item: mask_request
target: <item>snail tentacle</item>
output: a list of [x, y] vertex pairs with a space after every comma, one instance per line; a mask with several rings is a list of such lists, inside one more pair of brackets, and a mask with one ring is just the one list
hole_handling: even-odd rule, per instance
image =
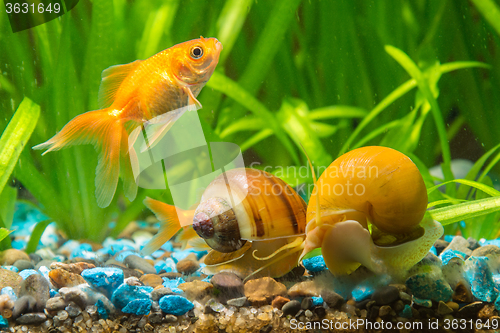
[[[302, 240], [299, 245], [292, 248], [289, 252], [285, 253], [282, 255], [277, 257], [271, 261], [266, 264], [262, 266], [258, 269], [254, 271], [246, 277], [244, 277], [246, 278], [242, 281], [245, 282], [251, 277], [255, 275], [265, 269], [287, 257], [299, 251], [303, 250], [304, 246], [304, 241]], [[283, 247], [278, 250], [278, 251], [282, 249]], [[298, 241], [296, 239], [294, 242]]]
[[256, 250], [252, 251], [252, 256], [257, 260], [268, 260], [275, 256], [279, 253], [288, 249], [294, 248], [301, 245], [304, 241], [305, 240], [301, 237], [297, 237], [294, 241], [290, 243], [283, 246], [268, 256], [264, 257], [259, 257], [254, 254], [258, 251]]

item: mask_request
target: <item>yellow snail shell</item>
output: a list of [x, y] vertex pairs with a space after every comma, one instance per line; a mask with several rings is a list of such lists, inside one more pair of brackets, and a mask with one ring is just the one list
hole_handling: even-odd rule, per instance
[[[415, 264], [423, 258], [437, 238], [443, 234], [443, 228], [439, 223], [424, 218], [427, 206], [427, 193], [423, 179], [416, 165], [405, 155], [391, 148], [373, 146], [356, 149], [341, 156], [330, 165], [317, 181], [315, 190], [310, 199], [308, 207], [305, 247], [302, 256], [317, 247], [321, 247], [325, 262], [330, 271], [335, 274], [350, 273], [362, 264], [373, 271], [380, 272], [389, 270], [402, 272]], [[319, 200], [320, 222], [316, 222], [318, 201]]]

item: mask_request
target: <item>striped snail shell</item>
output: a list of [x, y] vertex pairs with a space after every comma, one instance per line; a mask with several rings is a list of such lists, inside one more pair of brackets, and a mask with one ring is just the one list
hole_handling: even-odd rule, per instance
[[247, 241], [266, 240], [300, 235], [305, 233], [305, 227], [306, 205], [302, 198], [288, 185], [277, 177], [267, 172], [255, 169], [245, 168], [228, 170], [213, 180], [205, 190], [201, 198], [201, 203], [194, 212], [193, 227], [197, 234], [204, 239], [209, 246], [217, 251], [225, 253], [233, 252], [241, 248]]

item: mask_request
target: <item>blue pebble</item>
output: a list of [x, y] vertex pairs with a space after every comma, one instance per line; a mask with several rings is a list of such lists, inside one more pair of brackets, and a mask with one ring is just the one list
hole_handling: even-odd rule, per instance
[[368, 298], [374, 293], [375, 289], [372, 287], [364, 285], [358, 285], [360, 286], [356, 286], [352, 292], [352, 296], [356, 302], [359, 302]]
[[102, 319], [107, 319], [109, 316], [109, 312], [110, 312], [105, 306], [103, 302], [99, 299], [96, 303], [95, 306], [97, 307], [97, 311], [99, 315]]
[[498, 297], [498, 292], [495, 288], [496, 284], [495, 284], [491, 270], [488, 264], [489, 259], [488, 257], [480, 256], [477, 257], [473, 256], [467, 259], [465, 267], [465, 276], [471, 286], [471, 290], [473, 295], [480, 300], [486, 302], [492, 302]]
[[166, 295], [161, 298], [159, 302], [160, 307], [162, 311], [168, 314], [172, 314], [177, 316], [182, 315], [194, 308], [194, 304], [184, 297], [176, 295]]
[[78, 257], [80, 258], [92, 260], [96, 258], [96, 253], [92, 252], [92, 248], [90, 244], [84, 243], [82, 243], [77, 247], [73, 250], [70, 256], [70, 260]]
[[411, 308], [407, 303], [404, 307], [404, 308], [399, 314], [401, 317], [409, 319], [412, 318], [413, 314]]
[[193, 248], [189, 248], [189, 249], [178, 251], [173, 250], [175, 251], [171, 254], [171, 256], [175, 262], [177, 262], [186, 258], [189, 254], [193, 253], [196, 254], [198, 260], [208, 253], [209, 252], [205, 250], [201, 251], [194, 250]]
[[322, 297], [312, 297], [312, 302], [313, 300], [312, 306], [322, 306], [324, 301]]
[[444, 235], [444, 240], [447, 242], [451, 242], [455, 236], [453, 235]]
[[326, 265], [322, 255], [320, 255], [314, 257], [302, 260], [302, 263], [307, 270], [311, 272], [320, 272], [326, 269]]
[[439, 256], [439, 257], [442, 261], [442, 264], [445, 265], [449, 262], [449, 260], [456, 257], [461, 259], [464, 260], [465, 260], [466, 254], [460, 251], [452, 250], [453, 249], [449, 249], [447, 250], [442, 252]]
[[407, 287], [411, 290], [414, 296], [423, 299], [428, 299], [433, 300], [437, 302], [441, 301], [446, 302], [450, 300], [453, 293], [453, 291], [446, 280], [444, 278], [441, 273], [437, 274], [432, 272], [424, 272], [412, 276], [407, 279], [406, 282]]
[[371, 296], [378, 287], [383, 285], [387, 285], [390, 281], [390, 277], [387, 275], [381, 275], [377, 276], [374, 276], [363, 281], [359, 285], [355, 286], [352, 292], [352, 297], [358, 302], [366, 299]]
[[211, 278], [212, 280], [213, 275], [208, 275], [207, 277], [201, 280], [201, 281], [211, 283]]
[[13, 240], [11, 243], [12, 248], [19, 250], [22, 250], [26, 248], [27, 246], [27, 241], [26, 241], [22, 239], [15, 239], [17, 240]]
[[169, 241], [168, 241], [162, 245], [161, 248], [163, 250], [169, 252], [173, 252], [174, 250], [172, 243]]
[[154, 266], [157, 272], [158, 273], [163, 270], [168, 273], [169, 272], [177, 272], [176, 265], [172, 258], [167, 258], [165, 261], [161, 260], [156, 262]]
[[421, 306], [429, 308], [432, 306], [432, 301], [429, 299], [422, 299], [417, 297], [413, 297], [413, 303], [418, 305]]
[[15, 302], [17, 299], [17, 297], [12, 287], [3, 287], [0, 293], [2, 295], [7, 295], [9, 296], [11, 300]]
[[38, 270], [41, 275], [48, 281], [50, 286], [53, 286], [50, 279], [49, 275], [50, 269], [45, 266], [40, 266]]
[[1, 266], [1, 268], [9, 270], [17, 273], [19, 271], [17, 267], [13, 266]]
[[123, 283], [124, 279], [124, 274], [122, 270], [118, 268], [107, 267], [99, 268], [95, 268], [87, 269], [82, 271], [81, 275], [89, 284], [91, 286], [106, 295], [109, 296]]
[[169, 279], [165, 277], [164, 276], [163, 281], [164, 281], [162, 285], [165, 287], [172, 289], [173, 288], [178, 288], [179, 285], [186, 282], [180, 277], [179, 277], [175, 279]]
[[164, 255], [165, 253], [165, 251], [159, 250], [156, 251], [151, 254], [151, 256], [153, 259], [157, 259]]
[[4, 317], [0, 315], [0, 328], [4, 329], [8, 329], [9, 327], [8, 321]]
[[149, 315], [152, 304], [152, 301], [149, 299], [137, 299], [131, 301], [123, 308], [122, 312], [131, 314], [140, 315]]
[[137, 299], [150, 299], [150, 295], [154, 288], [147, 286], [134, 286], [123, 283], [114, 291], [112, 295], [111, 300], [114, 305], [121, 310], [131, 301]]
[[494, 245], [500, 247], [500, 239], [489, 240], [485, 240], [483, 239], [478, 242], [482, 245], [480, 246], [490, 245]]
[[39, 274], [36, 270], [32, 269], [25, 269], [18, 273], [24, 280], [31, 275], [35, 274]]
[[435, 247], [433, 246], [432, 245], [429, 251], [430, 252], [437, 256], [437, 251]]
[[58, 293], [56, 290], [52, 289], [49, 290], [50, 298], [55, 297]]

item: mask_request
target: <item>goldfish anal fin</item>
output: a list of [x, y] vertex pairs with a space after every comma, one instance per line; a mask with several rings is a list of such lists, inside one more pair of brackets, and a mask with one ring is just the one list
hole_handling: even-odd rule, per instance
[[137, 157], [134, 150], [129, 150], [129, 138], [128, 133], [124, 128], [122, 129], [121, 158], [120, 163], [121, 169], [120, 169], [123, 182], [124, 192], [126, 197], [131, 201], [133, 201], [137, 195], [138, 187], [134, 177], [133, 168], [133, 163], [137, 163]]
[[128, 64], [111, 66], [103, 71], [101, 77], [101, 83], [99, 88], [98, 97], [98, 104], [100, 108], [108, 107], [112, 104], [114, 100], [119, 87], [125, 78], [134, 70], [139, 66], [142, 60], [137, 60], [133, 62]]
[[211, 250], [210, 246], [208, 246], [208, 245], [201, 237], [197, 236], [196, 238], [189, 239], [188, 244], [190, 246], [195, 250], [198, 251]]
[[193, 238], [198, 237], [199, 237], [196, 232], [193, 228], [192, 225], [187, 226], [183, 227], [181, 233], [177, 236], [176, 240], [179, 242], [188, 241]]
[[181, 228], [177, 215], [175, 207], [148, 197], [143, 201], [147, 208], [153, 212], [160, 222], [160, 228], [158, 232], [144, 247], [141, 251], [143, 255], [148, 255], [159, 249], [162, 245], [173, 237]]

